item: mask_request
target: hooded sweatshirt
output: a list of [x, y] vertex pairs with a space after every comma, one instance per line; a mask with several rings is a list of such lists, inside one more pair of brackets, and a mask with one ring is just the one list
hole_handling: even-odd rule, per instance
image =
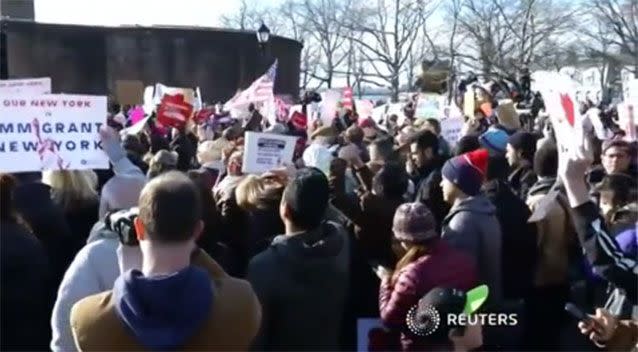
[[249, 265], [247, 277], [255, 290], [263, 307], [264, 317], [260, 334], [253, 348], [260, 350], [334, 350], [339, 348], [338, 342], [349, 279], [348, 237], [342, 227], [332, 222], [325, 222], [314, 230], [293, 235], [282, 235], [275, 238], [269, 248], [252, 259]]
[[490, 292], [489, 302], [500, 302], [502, 298], [502, 235], [500, 225], [496, 215], [496, 208], [484, 195], [479, 195], [459, 200], [454, 204], [443, 222], [442, 238], [453, 247], [460, 249], [472, 256], [479, 275], [479, 281], [488, 285]]
[[127, 271], [118, 278], [112, 290], [88, 297], [78, 302], [73, 308], [71, 314], [71, 325], [76, 344], [80, 350], [228, 350], [246, 350], [257, 332], [261, 318], [260, 306], [253, 291], [247, 282], [229, 277], [218, 264], [201, 250], [193, 254], [192, 265], [170, 275], [146, 276], [136, 270]]
[[186, 340], [194, 334], [208, 316], [212, 305], [214, 293], [210, 280], [205, 270], [190, 266], [175, 273], [168, 275], [146, 277], [138, 270], [131, 270], [125, 273], [117, 279], [113, 288], [113, 296], [117, 315], [139, 343], [149, 350], [173, 350], [184, 344]]

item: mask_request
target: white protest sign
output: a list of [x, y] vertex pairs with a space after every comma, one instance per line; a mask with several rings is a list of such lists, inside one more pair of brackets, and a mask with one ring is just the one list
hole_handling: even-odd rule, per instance
[[368, 100], [361, 100], [357, 99], [356, 101], [355, 99], [355, 105], [357, 113], [360, 119], [365, 119], [373, 116], [374, 105], [372, 101]]
[[69, 95], [40, 95], [36, 96], [19, 96], [2, 98], [0, 105], [0, 172], [15, 172], [68, 169], [108, 169], [108, 159], [102, 149], [98, 132], [100, 127], [106, 123], [107, 99], [103, 96]]
[[182, 94], [184, 96], [184, 100], [194, 106], [197, 104], [195, 94], [195, 90], [191, 88], [173, 87], [166, 86], [160, 83], [156, 83], [155, 88], [155, 92], [154, 101], [156, 105], [160, 103], [163, 96], [167, 94], [170, 95]]
[[585, 139], [583, 128], [583, 119], [579, 112], [575, 97], [576, 88], [573, 81], [567, 76], [561, 75], [557, 73], [546, 73], [537, 78], [541, 81], [537, 85], [545, 103], [546, 111], [548, 113], [554, 129], [559, 148], [565, 149], [571, 153], [576, 153], [583, 144]]
[[637, 140], [637, 127], [636, 107], [638, 106], [632, 103], [625, 102], [617, 105], [619, 127], [624, 131], [625, 131], [625, 135], [624, 139], [631, 142]]
[[440, 118], [442, 97], [440, 94], [428, 93], [423, 93], [418, 96], [415, 112], [415, 117], [423, 119], [434, 118]]
[[625, 102], [629, 102], [635, 105], [636, 107], [638, 104], [638, 78], [635, 78], [628, 81], [623, 84], [623, 93], [624, 100]]
[[464, 119], [459, 117], [452, 117], [440, 120], [441, 130], [441, 135], [448, 143], [451, 147], [455, 146], [462, 135], [461, 132], [464, 125]]
[[328, 90], [320, 94], [322, 95], [320, 117], [322, 122], [324, 126], [330, 126], [336, 115], [335, 115], [338, 109], [337, 106], [341, 99], [341, 90]]
[[287, 164], [291, 166], [297, 138], [297, 137], [265, 133], [246, 132], [245, 137], [245, 147], [242, 171], [245, 173], [262, 173]]
[[14, 79], [6, 80], [0, 80], [0, 97], [11, 95], [34, 95], [51, 94], [51, 78], [47, 77], [43, 78]]

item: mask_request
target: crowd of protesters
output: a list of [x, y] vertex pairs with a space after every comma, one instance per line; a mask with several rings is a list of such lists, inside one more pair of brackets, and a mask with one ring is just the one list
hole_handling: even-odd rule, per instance
[[[363, 318], [379, 318], [383, 326], [369, 334], [369, 350], [515, 350], [630, 350], [637, 347], [638, 331], [635, 309], [637, 294], [638, 221], [636, 144], [616, 137], [600, 142], [592, 135], [586, 146], [595, 158], [566, 158], [559, 149], [546, 119], [533, 131], [504, 125], [495, 108], [493, 116], [470, 117], [463, 135], [455, 146], [445, 142], [438, 119], [416, 119], [412, 102], [404, 107], [402, 120], [393, 114], [378, 122], [349, 110], [338, 111], [332, 125], [319, 125], [306, 118], [269, 124], [253, 105], [246, 120], [228, 119], [226, 124], [214, 124], [218, 116], [174, 130], [157, 125], [152, 119], [140, 134], [122, 136], [117, 132], [127, 126], [126, 119], [112, 117], [99, 134], [111, 164], [110, 170], [2, 174], [0, 178], [2, 350], [356, 350], [358, 321]], [[245, 130], [300, 136], [293, 164], [262, 174], [242, 173]], [[430, 307], [442, 312], [475, 314], [479, 304], [481, 312], [517, 314], [518, 325], [497, 327], [441, 322], [434, 333], [428, 333]], [[579, 322], [563, 310], [570, 301], [592, 316]], [[565, 340], [566, 330], [583, 341]], [[471, 311], [463, 306], [480, 301]]]

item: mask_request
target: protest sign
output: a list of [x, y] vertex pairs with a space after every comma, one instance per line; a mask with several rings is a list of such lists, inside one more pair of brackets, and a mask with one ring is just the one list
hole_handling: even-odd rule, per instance
[[102, 148], [98, 132], [100, 127], [106, 123], [107, 105], [106, 96], [67, 95], [38, 95], [34, 96], [17, 96], [0, 98], [0, 172], [19, 172], [66, 169], [108, 169], [108, 159]]
[[343, 91], [341, 102], [342, 106], [346, 109], [352, 110], [353, 108], [353, 92], [351, 87], [346, 87]]
[[160, 103], [164, 95], [173, 95], [182, 94], [184, 97], [184, 101], [192, 105], [196, 105], [195, 90], [191, 88], [173, 87], [169, 87], [164, 85], [160, 83], [156, 83], [155, 87], [154, 100], [156, 105]]
[[617, 109], [618, 113], [618, 120], [619, 126], [625, 133], [624, 139], [631, 142], [637, 140], [637, 132], [636, 109], [636, 105], [632, 103], [625, 102], [617, 105]]
[[365, 119], [373, 116], [373, 112], [374, 106], [373, 102], [369, 100], [357, 100], [359, 99], [355, 100], [355, 105], [357, 113], [360, 119]]
[[474, 90], [472, 86], [468, 87], [467, 86], [467, 90], [464, 95], [464, 103], [463, 101], [464, 107], [464, 114], [469, 118], [474, 118], [475, 106], [475, 97]]
[[[509, 99], [505, 99], [498, 102], [497, 112], [497, 116], [499, 123], [506, 127], [513, 130], [517, 130], [521, 127], [520, 118], [518, 114], [514, 105], [513, 101]], [[491, 110], [491, 103], [484, 103], [490, 105], [490, 112]]]
[[295, 146], [297, 137], [265, 133], [246, 132], [245, 137], [245, 149], [242, 170], [245, 173], [255, 173], [259, 174], [285, 165], [292, 165]]
[[118, 103], [121, 105], [136, 105], [144, 103], [144, 86], [142, 82], [138, 80], [117, 80], [115, 83], [116, 98]]
[[577, 153], [580, 147], [583, 145], [585, 138], [583, 127], [583, 120], [578, 110], [575, 97], [575, 86], [571, 78], [555, 73], [546, 73], [538, 78], [545, 83], [537, 85], [545, 103], [545, 109], [549, 116], [556, 135], [557, 145], [560, 148], [569, 153]]
[[629, 102], [635, 105], [636, 107], [638, 104], [638, 78], [633, 78], [635, 79], [628, 80], [627, 82], [623, 83], [623, 93], [624, 100], [625, 102]]
[[0, 80], [0, 97], [3, 97], [11, 95], [34, 95], [51, 94], [51, 78], [47, 77], [42, 78], [14, 79], [4, 80]]
[[163, 125], [178, 128], [184, 127], [193, 114], [193, 106], [187, 102], [182, 94], [170, 95], [163, 95], [160, 105], [157, 110], [157, 121]]
[[441, 131], [441, 135], [448, 143], [452, 147], [456, 145], [458, 141], [461, 137], [461, 132], [464, 125], [464, 119], [459, 117], [451, 117], [440, 120]]
[[417, 101], [415, 112], [415, 117], [423, 119], [434, 118], [440, 118], [441, 110], [441, 95], [432, 93], [423, 93], [418, 96]]
[[328, 90], [321, 93], [322, 97], [321, 105], [320, 118], [324, 126], [330, 126], [336, 115], [338, 109], [337, 105], [341, 98], [341, 92], [338, 90]]

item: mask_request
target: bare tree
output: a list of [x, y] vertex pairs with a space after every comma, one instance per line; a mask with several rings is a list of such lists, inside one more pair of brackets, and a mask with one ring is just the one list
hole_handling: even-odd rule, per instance
[[364, 62], [369, 69], [362, 81], [373, 85], [390, 88], [392, 101], [397, 101], [401, 82], [401, 74], [405, 71], [405, 67], [424, 23], [431, 11], [430, 5], [423, 0], [378, 0], [373, 4], [364, 4], [355, 11], [366, 16], [355, 20], [350, 20], [349, 28], [359, 36], [352, 36], [353, 40], [361, 46]]
[[518, 67], [535, 65], [539, 46], [545, 42], [560, 36], [570, 29], [571, 21], [575, 11], [568, 3], [563, 3], [553, 0], [524, 0], [518, 1], [496, 0], [463, 0], [459, 17], [460, 30], [467, 40], [468, 50], [456, 56], [465, 60], [464, 63], [479, 69], [483, 74], [498, 73], [513, 74]]
[[606, 42], [610, 50], [615, 51], [616, 58], [620, 61], [632, 64], [633, 68], [634, 77], [638, 78], [638, 0], [588, 0], [584, 5], [589, 9], [594, 21], [601, 30], [594, 32], [594, 36], [598, 36], [599, 39], [604, 39], [599, 35], [604, 34]]

